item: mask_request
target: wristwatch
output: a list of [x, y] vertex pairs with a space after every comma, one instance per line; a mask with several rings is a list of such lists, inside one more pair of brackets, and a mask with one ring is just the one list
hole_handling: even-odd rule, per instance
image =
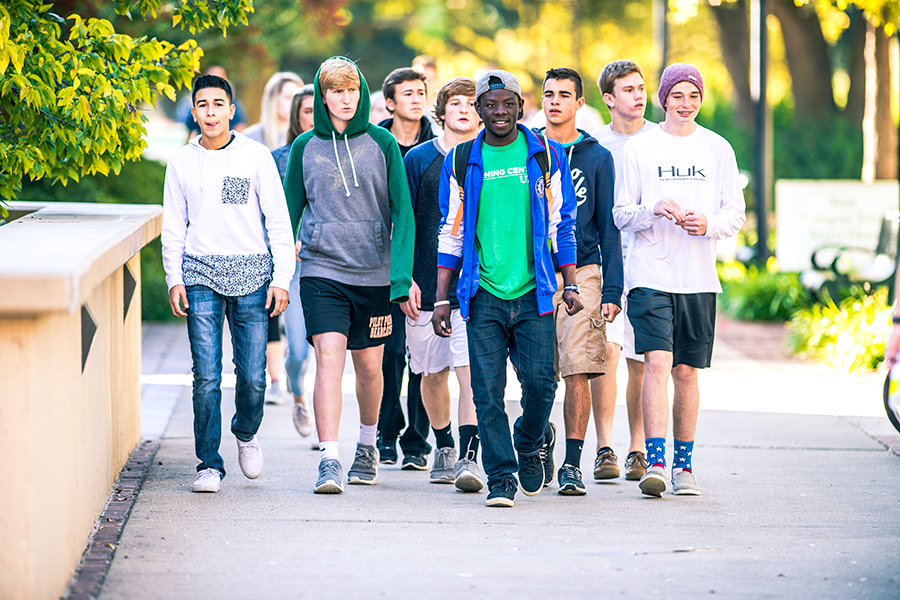
[[576, 284], [571, 284], [569, 285], [565, 285], [564, 287], [564, 291], [572, 291], [575, 293], [580, 295], [579, 286]]

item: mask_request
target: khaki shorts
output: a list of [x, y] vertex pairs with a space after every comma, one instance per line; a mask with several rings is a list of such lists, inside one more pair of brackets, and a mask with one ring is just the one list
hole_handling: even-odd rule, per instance
[[556, 334], [556, 347], [557, 369], [562, 377], [578, 374], [586, 374], [589, 379], [606, 373], [606, 334], [605, 323], [602, 317], [602, 279], [600, 265], [587, 265], [576, 270], [576, 281], [580, 289], [580, 296], [585, 308], [574, 315], [569, 315], [562, 300], [563, 282], [561, 274], [557, 273], [558, 288], [554, 298]]

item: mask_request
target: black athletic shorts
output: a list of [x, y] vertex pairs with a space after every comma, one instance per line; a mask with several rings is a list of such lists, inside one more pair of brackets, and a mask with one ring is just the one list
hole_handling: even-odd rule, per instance
[[[280, 315], [275, 317], [268, 316], [268, 324], [267, 343], [277, 342], [281, 340]], [[271, 311], [271, 308], [267, 309], [267, 313]]]
[[392, 332], [390, 286], [355, 286], [317, 277], [301, 277], [300, 295], [307, 333], [307, 339], [312, 345], [314, 335], [330, 332], [341, 333], [348, 337], [347, 348], [352, 351], [384, 344], [389, 340]]
[[683, 364], [697, 368], [706, 368], [710, 366], [715, 329], [716, 293], [692, 293], [684, 294], [664, 292], [648, 288], [639, 287], [629, 291], [627, 298], [627, 315], [634, 331], [635, 352], [641, 354], [656, 350], [673, 352], [673, 366]]

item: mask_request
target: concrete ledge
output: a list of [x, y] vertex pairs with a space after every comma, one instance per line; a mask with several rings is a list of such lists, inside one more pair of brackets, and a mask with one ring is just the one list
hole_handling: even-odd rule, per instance
[[14, 315], [25, 316], [51, 312], [76, 312], [85, 301], [92, 290], [159, 234], [161, 229], [161, 206], [144, 205], [12, 202], [10, 211], [34, 211], [0, 228], [0, 312], [2, 316]]
[[51, 204], [13, 203], [10, 212], [19, 217], [0, 228], [0, 429], [0, 455], [10, 457], [0, 483], [0, 598], [60, 598], [75, 569], [117, 475], [140, 439], [140, 368], [141, 342], [140, 249], [161, 232], [161, 208], [157, 206], [57, 203]]

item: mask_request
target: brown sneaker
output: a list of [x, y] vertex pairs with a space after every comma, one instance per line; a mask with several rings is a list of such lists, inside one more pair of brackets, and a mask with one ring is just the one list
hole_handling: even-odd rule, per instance
[[617, 462], [617, 457], [611, 448], [605, 447], [599, 450], [594, 462], [593, 476], [595, 480], [604, 480], [617, 478], [621, 475]]
[[646, 472], [647, 466], [646, 458], [644, 452], [639, 451], [635, 451], [628, 454], [625, 461], [625, 480], [640, 480]]

